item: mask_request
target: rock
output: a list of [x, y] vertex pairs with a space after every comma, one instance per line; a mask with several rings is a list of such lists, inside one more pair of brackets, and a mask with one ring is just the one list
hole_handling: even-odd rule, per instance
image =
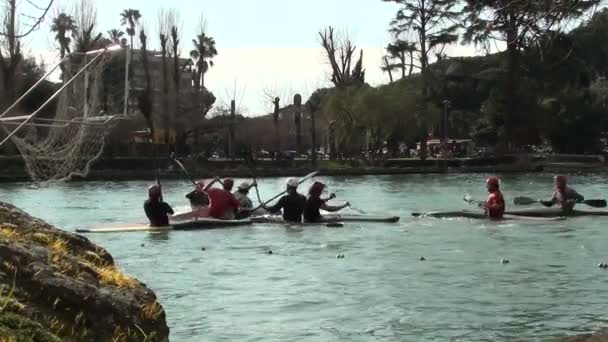
[[104, 249], [90, 242], [87, 238], [63, 231], [30, 216], [13, 206], [0, 202], [0, 222], [4, 222], [0, 226], [0, 303], [11, 303], [0, 311], [0, 336], [14, 337], [18, 342], [20, 336], [30, 336], [33, 341], [156, 341], [163, 342], [168, 341], [169, 330], [165, 318], [165, 312], [153, 291], [135, 279], [121, 273], [114, 264], [112, 256]]

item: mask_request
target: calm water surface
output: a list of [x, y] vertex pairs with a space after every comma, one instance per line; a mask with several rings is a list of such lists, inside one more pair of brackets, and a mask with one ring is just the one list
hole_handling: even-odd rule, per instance
[[[260, 225], [231, 229], [157, 234], [129, 233], [88, 236], [95, 242], [107, 248], [122, 268], [154, 289], [167, 312], [172, 341], [489, 341], [514, 339], [539, 340], [555, 335], [585, 332], [608, 326], [608, 272], [597, 268], [598, 262], [608, 262], [608, 220], [600, 218], [581, 218], [549, 223], [520, 221], [499, 223], [464, 219], [413, 219], [410, 212], [461, 209], [469, 206], [461, 200], [465, 191], [478, 198], [484, 197], [484, 181], [487, 175], [323, 177], [337, 196], [370, 213], [400, 215], [402, 219], [398, 224], [346, 224], [344, 228], [309, 227], [302, 230]], [[146, 221], [141, 208], [148, 182], [98, 182], [61, 184], [39, 189], [25, 183], [0, 185], [0, 200], [10, 202], [64, 229]], [[514, 195], [550, 196], [551, 175], [503, 176], [503, 190], [509, 202]], [[606, 176], [582, 176], [572, 178], [573, 185], [588, 198], [607, 198], [608, 186]], [[176, 208], [187, 208], [184, 195], [190, 188], [186, 182], [164, 182], [166, 200]], [[272, 178], [259, 180], [263, 199], [267, 198], [283, 187], [285, 179]], [[505, 265], [499, 262], [504, 258], [511, 262]]]

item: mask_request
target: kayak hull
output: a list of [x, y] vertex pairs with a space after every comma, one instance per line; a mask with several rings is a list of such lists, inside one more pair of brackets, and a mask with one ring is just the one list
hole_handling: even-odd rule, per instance
[[[460, 218], [483, 219], [488, 219], [483, 212], [476, 212], [464, 210], [458, 211], [431, 212], [427, 213], [412, 213], [412, 216], [419, 217], [451, 218]], [[563, 220], [565, 217], [559, 216], [550, 217], [546, 216], [537, 216], [525, 215], [521, 212], [520, 215], [513, 215], [510, 213], [505, 213], [502, 220], [533, 220], [550, 221]]]
[[557, 217], [564, 216], [571, 217], [594, 216], [608, 216], [608, 211], [604, 210], [583, 210], [575, 209], [570, 212], [565, 212], [560, 208], [535, 208], [531, 209], [523, 209], [507, 211], [506, 214], [517, 216], [547, 217]]
[[266, 215], [262, 216], [252, 217], [253, 223], [273, 223], [284, 224], [307, 225], [317, 225], [325, 223], [340, 222], [360, 222], [393, 223], [398, 222], [400, 218], [396, 216], [373, 216], [351, 215], [324, 215], [322, 220], [320, 222], [308, 223], [290, 223], [283, 220], [281, 216], [271, 215]]
[[175, 230], [187, 231], [188, 230], [201, 230], [238, 227], [252, 224], [254, 222], [250, 219], [236, 220], [221, 220], [210, 218], [198, 218], [189, 220], [175, 222], [168, 226], [156, 227], [152, 227], [147, 224], [135, 224], [122, 226], [93, 228], [89, 229], [77, 229], [76, 233], [105, 233], [128, 232], [144, 231], [157, 232]]

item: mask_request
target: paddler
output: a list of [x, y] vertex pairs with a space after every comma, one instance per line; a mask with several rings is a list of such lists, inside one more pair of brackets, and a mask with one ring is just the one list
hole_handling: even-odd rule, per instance
[[216, 182], [220, 182], [220, 177], [214, 177], [216, 178], [204, 188], [204, 192], [206, 192], [209, 198], [210, 203], [209, 208], [209, 216], [214, 218], [227, 220], [235, 218], [235, 214], [238, 210], [240, 206], [240, 202], [233, 196], [231, 191], [235, 182], [230, 178], [223, 179], [223, 188], [211, 188]]
[[297, 178], [292, 178], [287, 181], [286, 186], [287, 195], [281, 197], [277, 203], [273, 206], [263, 208], [272, 213], [278, 213], [282, 208], [282, 216], [284, 221], [291, 223], [301, 223], [306, 201], [306, 197], [298, 193], [297, 190], [299, 183]]
[[248, 197], [249, 191], [252, 186], [256, 186], [256, 183], [250, 184], [245, 181], [238, 185], [237, 191], [233, 195], [237, 200], [240, 204], [240, 208], [237, 214], [237, 218], [244, 218], [250, 216], [251, 212], [253, 208], [253, 204], [252, 200]]
[[487, 189], [490, 194], [487, 199], [483, 204], [486, 216], [492, 219], [502, 219], [505, 211], [505, 202], [502, 194], [499, 188], [499, 179], [496, 177], [489, 177], [486, 182]]
[[161, 199], [162, 192], [160, 184], [154, 184], [149, 187], [148, 192], [149, 198], [145, 201], [144, 206], [144, 210], [150, 222], [150, 226], [154, 227], [169, 226], [169, 215], [173, 215], [174, 212], [170, 205], [165, 202]]
[[329, 198], [323, 199], [321, 197], [323, 191], [326, 187], [326, 185], [320, 182], [314, 182], [309, 190], [309, 196], [306, 202], [303, 215], [305, 222], [319, 222], [323, 220], [323, 218], [320, 212], [321, 209], [329, 212], [337, 212], [351, 205], [347, 202], [340, 206], [331, 206], [326, 203], [336, 197], [333, 193]]
[[193, 211], [201, 209], [207, 207], [209, 204], [209, 200], [208, 196], [204, 191], [205, 186], [204, 181], [200, 180], [195, 183], [195, 189], [184, 196], [189, 199], [191, 207]]
[[549, 202], [551, 205], [558, 204], [563, 210], [567, 211], [571, 211], [574, 207], [577, 202], [584, 201], [584, 197], [577, 192], [573, 189], [567, 186], [567, 180], [565, 176], [561, 175], [556, 175], [554, 178], [555, 191], [552, 198]]

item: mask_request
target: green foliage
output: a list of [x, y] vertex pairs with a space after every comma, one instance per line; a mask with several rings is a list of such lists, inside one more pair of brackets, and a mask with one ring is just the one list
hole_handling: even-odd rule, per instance
[[602, 109], [591, 91], [587, 89], [581, 89], [567, 88], [558, 94], [557, 98], [545, 100], [545, 104], [543, 108], [548, 117], [547, 124], [548, 137], [555, 149], [560, 152], [569, 153], [575, 153], [594, 152], [598, 150], [600, 136], [605, 126], [605, 108]]

